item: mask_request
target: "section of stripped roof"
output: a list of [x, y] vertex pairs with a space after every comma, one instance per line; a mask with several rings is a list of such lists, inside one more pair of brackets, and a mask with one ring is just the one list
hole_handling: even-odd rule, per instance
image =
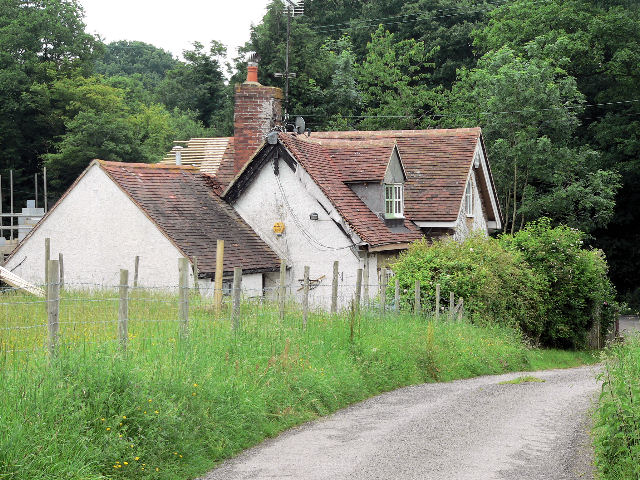
[[198, 171], [195, 167], [170, 165], [125, 163], [100, 161], [100, 166], [184, 254], [192, 260], [197, 256], [199, 271], [207, 276], [215, 272], [217, 239], [225, 240], [224, 269], [226, 273], [232, 272], [234, 267], [241, 267], [245, 273], [271, 271], [279, 269], [279, 258], [258, 236], [230, 206], [214, 193], [211, 177]]
[[[364, 167], [349, 166], [349, 164], [364, 162], [376, 165], [375, 170], [380, 170], [379, 163], [375, 164], [366, 156], [355, 156], [350, 154], [354, 147], [363, 152], [374, 149], [382, 142], [396, 143], [407, 177], [405, 188], [405, 216], [414, 221], [431, 221], [454, 222], [458, 217], [468, 176], [481, 133], [480, 127], [460, 129], [407, 130], [386, 131], [314, 132], [310, 138], [316, 143], [330, 147], [339, 170], [346, 171]], [[341, 146], [344, 150], [344, 154], [338, 153]]]
[[[213, 175], [217, 174], [224, 157], [232, 142], [230, 137], [217, 137], [213, 138], [193, 138], [187, 141], [181, 142], [174, 142], [183, 147], [181, 156], [183, 165], [188, 165], [196, 167], [203, 173]], [[171, 165], [175, 165], [175, 150], [171, 150], [163, 159], [159, 164]]]
[[[288, 134], [279, 134], [280, 140], [293, 157], [315, 181], [343, 218], [363, 241], [374, 247], [382, 245], [399, 244], [405, 244], [421, 238], [421, 232], [412, 222], [405, 220], [404, 224], [406, 231], [402, 232], [394, 232], [373, 212], [366, 205], [345, 182], [341, 170], [344, 166], [342, 160], [332, 157], [331, 152], [317, 142], [307, 140], [302, 136], [295, 136]], [[387, 148], [388, 154], [387, 163], [392, 150]]]

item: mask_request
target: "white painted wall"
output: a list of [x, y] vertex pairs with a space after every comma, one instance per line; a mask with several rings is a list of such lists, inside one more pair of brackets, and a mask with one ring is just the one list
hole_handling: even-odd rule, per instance
[[478, 178], [476, 174], [475, 168], [471, 168], [469, 178], [471, 179], [473, 187], [473, 217], [468, 217], [465, 212], [464, 203], [464, 196], [454, 230], [454, 239], [458, 241], [462, 241], [466, 238], [473, 232], [481, 232], [488, 235], [487, 218], [483, 203], [479, 193], [478, 184]]
[[[287, 293], [293, 293], [299, 301], [302, 297], [301, 284], [304, 274], [304, 265], [310, 266], [310, 279], [321, 279], [318, 286], [310, 291], [310, 306], [326, 308], [330, 305], [333, 262], [339, 260], [339, 305], [345, 308], [354, 295], [357, 269], [363, 267], [363, 262], [355, 251], [349, 248], [342, 248], [353, 244], [333, 220], [339, 221], [357, 244], [361, 240], [351, 232], [326, 197], [300, 164], [294, 173], [285, 162], [280, 160], [278, 177], [274, 174], [273, 163], [268, 163], [258, 172], [249, 186], [235, 202], [233, 206], [243, 218], [276, 253], [287, 260], [288, 269], [287, 278]], [[277, 296], [278, 273], [265, 275], [265, 287], [267, 299]], [[371, 256], [370, 283], [377, 285], [375, 256]], [[279, 236], [272, 231], [275, 222], [284, 222], [285, 232]], [[310, 220], [310, 213], [318, 213], [319, 221]], [[279, 177], [282, 189], [278, 184]]]
[[[51, 259], [57, 259], [59, 253], [63, 253], [65, 282], [68, 287], [91, 288], [96, 285], [114, 286], [119, 283], [119, 269], [128, 269], [130, 282], [132, 286], [135, 256], [140, 256], [139, 285], [151, 287], [178, 286], [178, 258], [182, 257], [181, 253], [158, 229], [133, 202], [104, 172], [95, 164], [88, 169], [85, 175], [18, 249], [6, 265], [8, 269], [27, 280], [36, 284], [44, 284], [44, 250], [45, 238], [51, 238]], [[192, 274], [189, 285], [193, 285]]]
[[[263, 273], [256, 273], [254, 274], [244, 274], [242, 278], [242, 294], [244, 298], [262, 297], [263, 283]], [[210, 297], [214, 297], [214, 283], [213, 278], [200, 278], [198, 282], [199, 289], [202, 296]], [[224, 278], [223, 285], [227, 283], [232, 284], [232, 279]]]

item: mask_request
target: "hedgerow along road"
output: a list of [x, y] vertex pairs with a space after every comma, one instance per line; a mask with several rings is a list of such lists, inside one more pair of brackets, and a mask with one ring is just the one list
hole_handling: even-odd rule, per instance
[[[269, 479], [367, 479], [510, 480], [593, 479], [592, 460], [589, 432], [591, 426], [590, 411], [600, 389], [596, 366], [570, 369], [488, 376], [446, 383], [428, 384], [404, 388], [378, 396], [287, 432], [265, 442], [222, 464], [202, 478], [208, 480]], [[506, 384], [500, 383], [529, 375], [545, 381]]]

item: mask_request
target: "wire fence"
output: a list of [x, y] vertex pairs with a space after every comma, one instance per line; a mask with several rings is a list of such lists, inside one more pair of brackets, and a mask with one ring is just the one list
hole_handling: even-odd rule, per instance
[[400, 314], [421, 317], [435, 315], [434, 308], [439, 306], [437, 315], [445, 319], [458, 319], [462, 314], [461, 303], [448, 305], [443, 301], [418, 301], [419, 305], [400, 300], [398, 288], [393, 295], [393, 281], [388, 289], [380, 289], [378, 284], [347, 283], [310, 285], [308, 281], [300, 286], [293, 284], [260, 288], [224, 288], [218, 302], [214, 290], [191, 285], [138, 286], [134, 288], [125, 284], [71, 283], [48, 285], [48, 298], [42, 299], [13, 288], [0, 288], [0, 366], [18, 357], [24, 359], [56, 354], [60, 349], [95, 348], [119, 350], [142, 350], [147, 346], [161, 344], [172, 345], [192, 337], [224, 335], [241, 332], [245, 334], [272, 329], [274, 334], [281, 335], [288, 329], [311, 330], [319, 324], [330, 322], [344, 322], [346, 332], [355, 317], [370, 324], [393, 321]]

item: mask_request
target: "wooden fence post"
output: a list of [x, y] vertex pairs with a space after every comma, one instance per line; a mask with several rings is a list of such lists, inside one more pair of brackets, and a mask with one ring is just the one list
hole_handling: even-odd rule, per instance
[[358, 315], [360, 311], [361, 301], [362, 280], [363, 274], [363, 269], [357, 269], [356, 283], [355, 298], [355, 311]]
[[368, 307], [369, 303], [369, 257], [368, 253], [365, 253], [365, 258], [363, 268], [363, 305]]
[[455, 296], [454, 292], [450, 292], [449, 299], [449, 308], [448, 317], [449, 321], [453, 321], [454, 319], [455, 298]]
[[338, 287], [339, 265], [339, 261], [334, 261], [333, 266], [332, 288], [331, 305], [331, 313], [334, 314], [337, 312], [337, 305]]
[[420, 280], [416, 278], [415, 283], [414, 305], [414, 314], [416, 315], [420, 315], [421, 311], [421, 301]]
[[386, 268], [382, 268], [381, 273], [381, 282], [380, 288], [381, 286], [381, 293], [380, 295], [381, 299], [381, 303], [382, 313], [386, 312], [386, 289], [388, 280], [387, 279], [387, 272]]
[[198, 260], [196, 256], [194, 256], [193, 259], [193, 268], [194, 284], [194, 288], [195, 292], [198, 296], [200, 295], [199, 284], [198, 279], [199, 275]]
[[49, 260], [47, 270], [48, 274], [47, 281], [47, 313], [49, 340], [49, 352], [52, 357], [56, 355], [58, 345], [59, 333], [59, 305], [60, 301], [59, 294], [59, 266], [57, 260]]
[[224, 240], [217, 240], [216, 255], [216, 265], [214, 285], [214, 306], [216, 313], [220, 312], [222, 306], [223, 290], [224, 261]]
[[440, 284], [436, 284], [436, 290], [435, 311], [435, 316], [436, 320], [439, 320], [440, 316]]
[[304, 266], [304, 272], [303, 295], [303, 328], [306, 328], [307, 323], [308, 319], [309, 305], [309, 282], [310, 266]]
[[189, 275], [189, 260], [186, 258], [179, 258], [179, 310], [180, 332], [181, 336], [185, 336], [188, 334], [189, 314], [189, 291], [188, 287]]
[[286, 274], [286, 263], [285, 259], [281, 259], [280, 268], [279, 291], [278, 299], [279, 301], [279, 318], [281, 322], [284, 321], [285, 311], [285, 296]]
[[238, 330], [239, 326], [239, 312], [241, 296], [242, 268], [236, 267], [234, 270], [232, 292], [232, 327], [234, 332]]
[[457, 321], [460, 322], [462, 321], [464, 309], [464, 299], [462, 298], [460, 298], [458, 302], [458, 304], [456, 308], [457, 310]]
[[51, 259], [50, 238], [45, 238], [45, 283], [48, 283], [49, 275], [49, 262]]
[[128, 341], [128, 270], [122, 269], [120, 271], [119, 300], [118, 331], [118, 335], [120, 346], [123, 351], [127, 351]]
[[59, 252], [59, 257], [60, 285], [60, 286], [61, 291], [64, 287], [64, 269], [63, 254]]
[[399, 312], [400, 308], [400, 289], [399, 280], [397, 276], [395, 278], [394, 303], [396, 312]]
[[135, 258], [134, 265], [134, 272], [133, 287], [134, 289], [138, 287], [139, 270], [139, 266], [140, 256], [136, 256]]

